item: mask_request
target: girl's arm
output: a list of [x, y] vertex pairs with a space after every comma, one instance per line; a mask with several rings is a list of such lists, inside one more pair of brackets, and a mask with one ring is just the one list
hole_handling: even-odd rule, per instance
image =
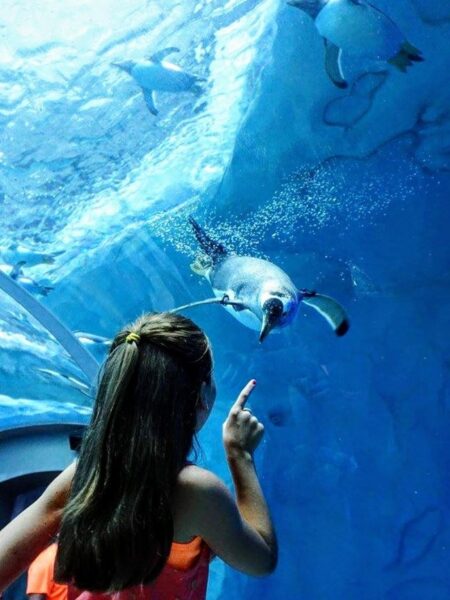
[[181, 483], [184, 490], [178, 503], [190, 524], [192, 535], [200, 535], [215, 553], [232, 567], [250, 575], [267, 575], [275, 569], [277, 562], [277, 541], [267, 505], [257, 476], [253, 460], [253, 453], [263, 436], [263, 425], [244, 406], [255, 384], [252, 380], [243, 390], [232, 408], [223, 428], [224, 443], [228, 461], [236, 492], [236, 502], [221, 480], [208, 471], [193, 466], [184, 470]]
[[29, 565], [34, 559], [49, 543], [58, 530], [63, 510], [68, 498], [75, 469], [75, 463], [73, 463], [52, 482], [38, 500], [21, 513], [0, 532], [0, 593], [18, 577]]

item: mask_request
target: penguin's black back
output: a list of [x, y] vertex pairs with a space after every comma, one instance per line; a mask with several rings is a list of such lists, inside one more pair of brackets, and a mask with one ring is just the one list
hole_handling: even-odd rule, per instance
[[229, 252], [224, 245], [211, 238], [201, 227], [191, 215], [189, 221], [193, 228], [196, 238], [204, 252], [213, 259], [213, 263], [217, 263], [230, 253]]

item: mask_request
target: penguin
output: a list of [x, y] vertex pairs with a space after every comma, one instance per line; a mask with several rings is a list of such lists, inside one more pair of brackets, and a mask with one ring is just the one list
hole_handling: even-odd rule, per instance
[[342, 68], [342, 54], [346, 52], [350, 55], [364, 57], [372, 60], [385, 61], [404, 72], [414, 63], [423, 61], [424, 59], [420, 50], [409, 43], [395, 22], [383, 12], [365, 0], [287, 0], [288, 4], [300, 9], [312, 18], [319, 33], [324, 40], [326, 51], [325, 65], [328, 76], [335, 85], [342, 89], [348, 87]]
[[47, 286], [44, 286], [32, 279], [24, 275], [22, 267], [26, 264], [25, 261], [20, 261], [15, 265], [11, 269], [9, 265], [0, 265], [0, 267], [4, 272], [8, 272], [7, 266], [9, 269], [9, 276], [18, 283], [30, 293], [33, 295], [39, 295], [46, 296], [55, 288]]
[[86, 332], [79, 331], [75, 331], [74, 334], [77, 339], [84, 345], [89, 346], [94, 346], [98, 345], [107, 347], [112, 344], [112, 340], [103, 336]]
[[[332, 298], [305, 289], [299, 290], [285, 272], [276, 265], [269, 261], [249, 256], [242, 256], [229, 252], [223, 244], [212, 239], [191, 216], [189, 219], [198, 243], [205, 254], [200, 257], [190, 266], [195, 273], [206, 278], [210, 284], [215, 297], [220, 299], [226, 310], [246, 327], [259, 331], [259, 341], [263, 342], [270, 332], [287, 326], [293, 322], [298, 312], [300, 303], [310, 306], [325, 318], [338, 336], [342, 336], [349, 330], [349, 321], [343, 308]], [[197, 304], [212, 302], [214, 301], [204, 301]]]
[[156, 107], [155, 100], [155, 92], [161, 91], [178, 93], [190, 91], [195, 94], [199, 94], [203, 91], [200, 83], [207, 80], [186, 72], [176, 65], [165, 61], [166, 56], [181, 51], [175, 47], [168, 47], [152, 55], [149, 60], [137, 61], [127, 61], [119, 63], [112, 63], [112, 65], [124, 71], [134, 78], [137, 84], [141, 87], [147, 107], [152, 114], [156, 116], [159, 112]]
[[6, 247], [0, 247], [0, 254], [5, 262], [15, 264], [20, 261], [22, 261], [30, 267], [42, 264], [54, 264], [57, 257], [64, 253], [64, 251], [59, 251], [48, 253], [38, 252], [17, 243], [13, 243]]
[[92, 391], [91, 386], [81, 381], [75, 377], [50, 369], [44, 368], [34, 368], [32, 369], [41, 375], [45, 379], [49, 380], [53, 383], [56, 382], [63, 385], [69, 385], [74, 388], [88, 398], [92, 398]]
[[43, 304], [39, 301], [10, 276], [11, 265], [0, 265], [0, 289], [30, 315], [59, 342], [74, 362], [85, 375], [88, 381], [94, 383], [97, 378], [100, 365], [87, 349], [83, 347], [69, 329]]

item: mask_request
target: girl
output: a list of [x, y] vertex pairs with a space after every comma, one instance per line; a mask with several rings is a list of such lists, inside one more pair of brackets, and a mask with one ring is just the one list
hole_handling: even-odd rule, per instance
[[0, 591], [16, 578], [48, 543], [59, 529], [59, 545], [54, 578], [84, 591], [82, 600], [94, 600], [103, 593], [117, 593], [117, 600], [139, 597], [143, 600], [201, 599], [205, 597], [209, 560], [214, 553], [236, 569], [251, 575], [266, 575], [274, 570], [277, 559], [277, 545], [267, 506], [254, 468], [253, 453], [263, 437], [263, 425], [244, 406], [256, 383], [253, 379], [246, 385], [234, 404], [223, 426], [223, 441], [236, 492], [236, 502], [221, 480], [212, 473], [189, 463], [187, 459], [195, 434], [207, 420], [215, 399], [215, 387], [212, 375], [212, 355], [207, 336], [190, 320], [170, 312], [144, 315], [115, 337], [101, 375], [91, 422], [84, 437], [79, 459], [56, 478], [39, 499], [0, 532]]

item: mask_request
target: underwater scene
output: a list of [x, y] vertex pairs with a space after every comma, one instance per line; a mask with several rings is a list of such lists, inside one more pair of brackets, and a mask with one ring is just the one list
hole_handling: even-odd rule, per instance
[[[252, 377], [259, 382], [249, 404], [266, 429], [254, 459], [278, 534], [279, 558], [275, 572], [264, 579], [244, 576], [217, 559], [211, 563], [207, 600], [449, 600], [450, 594], [450, 3], [446, 0], [177, 0], [35, 0], [1, 0], [0, 17], [0, 527], [26, 507], [73, 458], [73, 450], [49, 441], [54, 432], [82, 432], [90, 417], [99, 368], [118, 329], [144, 312], [179, 309], [204, 329], [213, 347], [217, 400], [209, 421], [199, 434], [196, 462], [220, 476], [232, 488], [222, 444], [222, 424], [242, 387]], [[25, 598], [21, 582], [4, 595], [5, 600]]]

